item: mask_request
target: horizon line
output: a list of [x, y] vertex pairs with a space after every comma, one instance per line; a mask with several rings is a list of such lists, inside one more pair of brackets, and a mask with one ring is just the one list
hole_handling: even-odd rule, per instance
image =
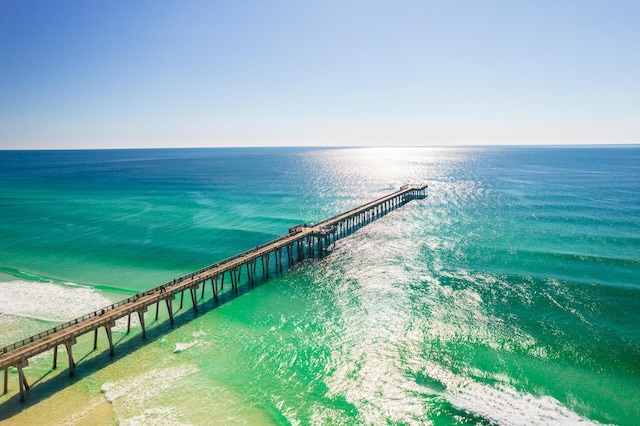
[[31, 147], [23, 148], [0, 148], [0, 152], [11, 151], [105, 151], [128, 150], [173, 150], [190, 149], [194, 150], [201, 149], [227, 149], [288, 148], [329, 149], [359, 149], [382, 148], [386, 149], [391, 148], [496, 148], [500, 147], [509, 148], [602, 148], [606, 147], [613, 148], [617, 147], [621, 148], [640, 147], [640, 142], [633, 142], [631, 143], [599, 143], [569, 144], [555, 143], [533, 144], [472, 144], [422, 145], [239, 145], [191, 146], [166, 146], [112, 147], [83, 147], [73, 148], [67, 147], [35, 148]]

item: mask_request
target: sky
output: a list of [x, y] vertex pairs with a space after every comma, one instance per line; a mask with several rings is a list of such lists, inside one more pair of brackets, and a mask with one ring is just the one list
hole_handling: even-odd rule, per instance
[[38, 1], [0, 0], [0, 149], [38, 149], [231, 146], [422, 146], [528, 144], [640, 144], [640, 1], [600, 0], [369, 1], [253, 1], [249, 0], [209, 1]]

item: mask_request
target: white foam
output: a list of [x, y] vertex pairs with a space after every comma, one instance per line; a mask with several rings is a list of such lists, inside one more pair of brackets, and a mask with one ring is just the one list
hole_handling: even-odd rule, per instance
[[0, 313], [5, 314], [54, 322], [71, 320], [113, 303], [95, 289], [70, 283], [59, 284], [19, 280], [0, 282]]
[[[434, 394], [438, 392], [417, 383], [405, 374], [406, 360], [397, 359], [396, 342], [388, 343], [378, 342], [350, 348], [349, 355], [339, 350], [333, 352], [327, 368], [331, 370], [331, 374], [323, 379], [328, 389], [327, 396], [331, 398], [342, 396], [350, 403], [357, 407], [363, 424], [371, 424], [398, 423], [412, 425], [424, 425], [424, 394]], [[324, 411], [319, 411], [316, 415], [322, 416]]]
[[178, 353], [188, 349], [194, 346], [198, 345], [199, 342], [195, 341], [194, 342], [186, 343], [177, 343], [173, 352], [176, 353]]
[[130, 379], [124, 379], [115, 383], [107, 382], [102, 385], [101, 389], [104, 394], [106, 400], [111, 403], [118, 401], [128, 406], [133, 406], [139, 403], [142, 405], [146, 399], [158, 395], [164, 390], [172, 386], [174, 382], [182, 377], [197, 372], [196, 366], [182, 366], [177, 368], [156, 369]]
[[500, 425], [585, 425], [589, 424], [596, 425], [601, 423], [583, 418], [563, 405], [557, 400], [549, 396], [537, 396], [519, 392], [514, 388], [506, 384], [498, 384], [494, 386], [485, 385], [463, 376], [455, 374], [434, 363], [428, 363], [424, 370], [425, 374], [447, 386], [442, 395], [456, 408], [482, 417]]
[[150, 401], [156, 400], [168, 392], [176, 383], [181, 378], [199, 371], [195, 366], [185, 365], [174, 368], [155, 369], [140, 375], [115, 382], [104, 383], [101, 388], [105, 399], [114, 406], [114, 411], [118, 417], [119, 424], [128, 425], [173, 425], [186, 424], [178, 411], [174, 408], [155, 405], [151, 408], [145, 408], [150, 405]]
[[[437, 364], [427, 364], [418, 356], [398, 357], [397, 348], [407, 344], [406, 354], [420, 354], [424, 342], [432, 341], [457, 343], [461, 341], [498, 349], [502, 352], [522, 352], [542, 358], [547, 358], [545, 349], [534, 337], [514, 324], [495, 315], [484, 289], [508, 286], [508, 282], [498, 276], [460, 270], [452, 272], [444, 272], [451, 280], [440, 279], [427, 275], [421, 277], [426, 289], [425, 299], [429, 308], [429, 319], [422, 328], [413, 326], [409, 332], [400, 333], [398, 341], [391, 335], [366, 333], [346, 352], [342, 349], [334, 350], [327, 370], [331, 372], [325, 380], [328, 390], [327, 397], [343, 397], [357, 408], [366, 424], [393, 422], [408, 424], [424, 424], [426, 395], [439, 395], [461, 411], [482, 417], [494, 423], [503, 425], [598, 424], [583, 418], [559, 401], [548, 395], [539, 396], [518, 391], [516, 381], [506, 375], [483, 372], [479, 370], [458, 375]], [[363, 317], [344, 315], [349, 327], [354, 330], [364, 330], [363, 322], [385, 317], [383, 304]], [[434, 380], [412, 380], [404, 373], [408, 368]], [[394, 321], [398, 330], [406, 330], [406, 325], [400, 324], [403, 319], [401, 315], [394, 315]], [[488, 382], [500, 381], [492, 385], [470, 377], [486, 377]], [[395, 281], [403, 279], [408, 272], [399, 271]], [[455, 286], [460, 281], [469, 284], [465, 286]], [[363, 287], [368, 283], [364, 278], [360, 283]], [[577, 406], [569, 400], [570, 407]]]

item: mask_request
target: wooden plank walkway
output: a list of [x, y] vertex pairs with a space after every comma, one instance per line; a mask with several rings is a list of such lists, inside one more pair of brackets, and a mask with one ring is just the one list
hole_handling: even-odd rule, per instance
[[140, 322], [142, 337], [146, 339], [145, 314], [150, 306], [156, 304], [156, 320], [158, 316], [159, 305], [164, 301], [172, 326], [174, 321], [173, 302], [180, 293], [180, 307], [182, 309], [185, 291], [189, 293], [194, 310], [198, 309], [197, 292], [202, 284], [201, 299], [203, 298], [207, 281], [211, 282], [212, 296], [216, 301], [224, 288], [225, 275], [231, 282], [231, 290], [237, 293], [243, 266], [249, 283], [252, 286], [257, 276], [257, 261], [261, 261], [262, 276], [267, 277], [270, 269], [269, 264], [273, 256], [278, 271], [283, 269], [282, 253], [286, 250], [288, 267], [306, 257], [313, 257], [331, 244], [368, 223], [414, 199], [426, 198], [427, 185], [405, 185], [397, 191], [313, 225], [300, 225], [290, 228], [289, 234], [174, 280], [98, 310], [0, 349], [0, 369], [4, 369], [4, 393], [8, 392], [8, 372], [10, 367], [17, 368], [21, 402], [25, 400], [25, 391], [30, 390], [22, 368], [27, 366], [31, 357], [53, 349], [53, 369], [57, 367], [58, 346], [64, 345], [68, 356], [69, 373], [73, 375], [75, 367], [72, 352], [72, 348], [78, 336], [94, 331], [94, 349], [97, 348], [98, 330], [104, 327], [112, 357], [115, 351], [111, 332], [117, 320], [127, 317], [128, 321], [127, 333], [130, 331], [131, 315], [136, 314]]

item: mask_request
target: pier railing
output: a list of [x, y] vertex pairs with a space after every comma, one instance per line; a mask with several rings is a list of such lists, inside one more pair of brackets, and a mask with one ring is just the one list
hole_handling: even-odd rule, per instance
[[[366, 204], [362, 206], [356, 207], [352, 209], [329, 218], [317, 223], [316, 225], [324, 225], [335, 221], [339, 218], [343, 216], [347, 216], [360, 210], [364, 207], [369, 205], [376, 204], [381, 200], [376, 200]], [[383, 198], [393, 198], [395, 195], [405, 191], [399, 190]]]
[[74, 319], [62, 324], [56, 326], [52, 328], [34, 335], [27, 338], [4, 347], [0, 349], [0, 353], [6, 353], [48, 336], [92, 318], [96, 317], [116, 308], [135, 301], [140, 296], [136, 295], [120, 301], [108, 306]]
[[[176, 279], [159, 286], [140, 292], [135, 295], [89, 313], [29, 337], [4, 347], [0, 349], [0, 353], [6, 353], [48, 336], [92, 318], [100, 316], [107, 312], [122, 306], [132, 303], [140, 298], [160, 291], [164, 288], [181, 282], [191, 277], [208, 271], [245, 256], [256, 249], [252, 249], [233, 256], [203, 268], [195, 272], [183, 275]], [[284, 236], [257, 247], [264, 248], [286, 237]]]
[[[202, 268], [196, 271], [186, 274], [166, 283], [136, 294], [127, 298], [74, 319], [4, 347], [0, 349], [0, 355], [5, 354], [86, 321], [103, 315], [108, 312], [132, 303], [143, 297], [157, 293], [182, 291], [175, 285], [217, 268], [216, 273], [223, 273], [228, 270], [224, 266], [240, 259], [249, 260], [269, 254], [271, 249], [280, 246], [283, 241], [289, 239], [297, 233], [290, 233], [240, 253]], [[385, 196], [312, 225], [305, 225], [300, 228], [304, 230], [317, 229], [328, 224], [334, 224], [347, 217], [357, 214], [394, 199], [401, 205], [410, 200], [426, 196], [426, 185], [404, 185], [401, 189]], [[397, 199], [403, 195], [410, 198]]]
[[100, 316], [107, 312], [131, 303], [142, 297], [159, 292], [175, 284], [180, 283], [187, 279], [225, 265], [233, 261], [247, 256], [256, 251], [273, 245], [289, 237], [289, 234], [260, 245], [255, 248], [240, 253], [190, 273], [186, 274], [166, 283], [144, 291], [87, 314], [64, 323], [4, 347], [0, 350], [0, 354], [11, 351], [75, 325], [92, 318]]

